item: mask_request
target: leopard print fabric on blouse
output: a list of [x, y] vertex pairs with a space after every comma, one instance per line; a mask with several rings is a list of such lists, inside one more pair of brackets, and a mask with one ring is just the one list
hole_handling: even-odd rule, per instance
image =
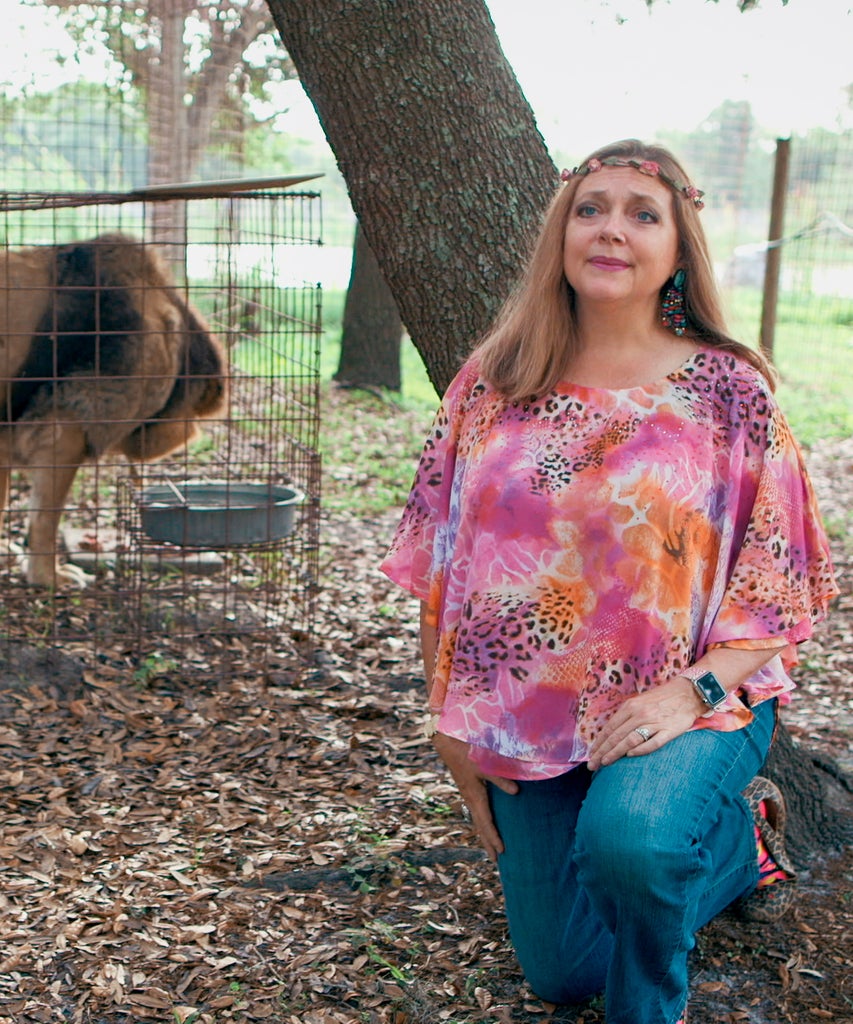
[[[662, 381], [613, 391], [564, 383], [537, 401], [508, 403], [480, 378], [473, 358], [450, 385], [426, 442], [406, 509], [382, 568], [392, 579], [429, 604], [438, 622], [438, 652], [431, 701], [441, 731], [470, 743], [484, 770], [518, 779], [555, 776], [586, 759], [589, 743], [623, 699], [668, 680], [714, 645], [735, 642], [757, 647], [782, 637], [790, 644], [745, 684], [751, 705], [774, 696], [787, 701], [795, 645], [808, 637], [836, 591], [824, 530], [799, 451], [766, 383], [757, 371], [728, 353], [704, 348]], [[733, 697], [728, 708], [700, 724], [717, 729], [740, 728], [752, 714]]]

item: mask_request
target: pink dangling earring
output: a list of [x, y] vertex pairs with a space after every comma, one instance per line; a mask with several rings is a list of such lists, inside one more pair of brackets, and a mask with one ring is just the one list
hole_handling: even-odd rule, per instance
[[684, 286], [686, 275], [683, 269], [678, 268], [667, 286], [661, 301], [661, 321], [664, 326], [673, 330], [676, 335], [683, 336], [687, 323], [687, 318], [685, 310], [684, 293]]

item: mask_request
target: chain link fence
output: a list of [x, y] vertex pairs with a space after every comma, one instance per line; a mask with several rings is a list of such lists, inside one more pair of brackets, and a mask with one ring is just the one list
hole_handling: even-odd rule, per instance
[[746, 103], [728, 103], [703, 133], [665, 138], [708, 196], [703, 214], [732, 333], [740, 340], [757, 347], [761, 338], [767, 253], [777, 246], [780, 254], [777, 299], [773, 313], [772, 357], [780, 376], [779, 396], [802, 442], [853, 435], [853, 164], [853, 130], [817, 130], [782, 141], [789, 149], [781, 234], [769, 240], [771, 205], [778, 142], [762, 137]]

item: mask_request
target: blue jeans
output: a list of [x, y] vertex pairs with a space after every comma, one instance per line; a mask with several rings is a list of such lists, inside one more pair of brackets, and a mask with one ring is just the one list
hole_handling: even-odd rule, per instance
[[539, 997], [558, 1004], [577, 1003], [604, 990], [608, 1024], [674, 1024], [686, 1007], [688, 988], [687, 957], [695, 942], [693, 934], [735, 899], [753, 890], [757, 880], [757, 857], [752, 818], [741, 792], [762, 766], [772, 738], [776, 701], [768, 701], [754, 708], [755, 720], [744, 729], [727, 733], [705, 730], [687, 732], [649, 755], [622, 759], [593, 773], [583, 765], [551, 781], [522, 782], [515, 796], [489, 785], [493, 814], [506, 849], [498, 860], [511, 938], [526, 979]]

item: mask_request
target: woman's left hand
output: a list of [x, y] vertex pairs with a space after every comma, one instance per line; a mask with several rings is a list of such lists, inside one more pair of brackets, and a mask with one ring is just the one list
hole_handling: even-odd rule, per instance
[[592, 743], [588, 764], [590, 771], [610, 764], [624, 756], [641, 756], [651, 753], [690, 729], [705, 709], [689, 680], [683, 677], [676, 677], [668, 682], [626, 700], [609, 720], [603, 730]]

